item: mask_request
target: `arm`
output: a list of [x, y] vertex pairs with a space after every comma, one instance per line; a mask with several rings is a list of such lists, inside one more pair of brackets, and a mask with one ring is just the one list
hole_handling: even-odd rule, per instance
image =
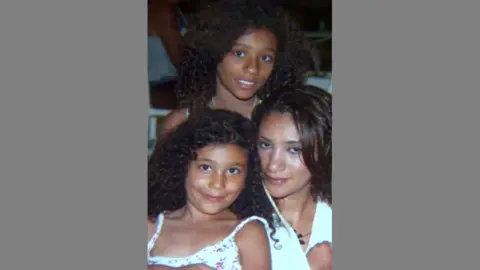
[[148, 8], [148, 30], [150, 35], [156, 36], [161, 39], [170, 58], [174, 65], [178, 68], [181, 56], [181, 39], [180, 30], [177, 24], [175, 8], [176, 1], [160, 0], [162, 1], [153, 1]]
[[171, 132], [179, 125], [183, 123], [186, 119], [187, 118], [186, 113], [186, 109], [179, 109], [171, 112], [163, 119], [161, 125], [158, 126], [157, 133], [157, 140], [159, 141], [169, 134]]
[[320, 243], [322, 244], [318, 244], [311, 249], [307, 254], [307, 258], [312, 270], [331, 270], [332, 268], [332, 248], [330, 244], [328, 243]]
[[240, 258], [241, 265], [243, 270], [271, 270], [271, 260], [269, 240], [264, 226], [259, 222], [249, 222], [240, 230], [236, 236], [236, 241], [239, 248]]

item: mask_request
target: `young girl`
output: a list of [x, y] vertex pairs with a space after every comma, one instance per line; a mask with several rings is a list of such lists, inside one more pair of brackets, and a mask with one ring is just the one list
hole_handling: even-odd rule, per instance
[[229, 270], [241, 269], [262, 270], [271, 268], [269, 242], [265, 227], [275, 230], [271, 215], [273, 208], [263, 188], [259, 158], [256, 149], [254, 124], [239, 114], [223, 110], [205, 112], [199, 117], [192, 117], [181, 125], [164, 141], [160, 144], [150, 160], [148, 184], [148, 231], [150, 240], [148, 244], [148, 265], [162, 265], [165, 270], [171, 267], [190, 269], [194, 267], [206, 267]]
[[304, 86], [294, 91], [287, 91], [268, 98], [256, 108], [253, 114], [254, 121], [259, 125], [258, 150], [261, 160], [265, 186], [274, 202], [278, 211], [274, 216], [279, 220], [283, 222], [284, 226], [278, 227], [274, 237], [279, 240], [279, 248], [272, 248], [273, 269], [279, 269], [318, 270], [331, 269], [332, 246], [331, 173], [332, 169], [331, 142], [331, 128], [332, 122], [331, 95], [324, 90], [310, 86]]
[[306, 39], [297, 29], [291, 18], [279, 7], [273, 5], [261, 4], [261, 1], [229, 0], [219, 0], [200, 8], [188, 21], [192, 27], [185, 35], [183, 60], [179, 72], [179, 81], [176, 87], [176, 93], [181, 108], [172, 112], [164, 120], [157, 138], [162, 137], [188, 118], [189, 114], [199, 114], [205, 108], [226, 109], [237, 112], [249, 118], [253, 109], [264, 98], [281, 86], [294, 89], [303, 82], [303, 75], [312, 65]]

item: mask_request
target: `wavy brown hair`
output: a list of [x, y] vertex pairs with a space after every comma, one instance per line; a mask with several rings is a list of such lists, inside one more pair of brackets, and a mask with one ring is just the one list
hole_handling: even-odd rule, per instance
[[302, 83], [304, 74], [312, 67], [309, 44], [304, 36], [299, 30], [294, 20], [279, 6], [258, 1], [234, 0], [217, 0], [199, 7], [198, 12], [193, 13], [188, 19], [191, 26], [184, 38], [184, 50], [175, 92], [180, 103], [180, 107], [195, 109], [196, 108], [205, 108], [215, 94], [216, 88], [217, 65], [221, 62], [226, 53], [230, 51], [235, 41], [249, 29], [256, 29], [265, 28], [271, 31], [277, 38], [279, 47], [275, 58], [275, 63], [272, 73], [267, 81], [257, 94], [260, 99], [264, 99], [281, 87], [286, 87], [293, 90]]
[[196, 157], [196, 152], [200, 149], [213, 144], [234, 144], [248, 151], [248, 157], [247, 173], [245, 181], [245, 187], [229, 209], [236, 214], [239, 219], [243, 219], [255, 215], [266, 219], [272, 231], [271, 237], [275, 231], [272, 214], [273, 208], [264, 189], [259, 156], [256, 150], [256, 128], [253, 122], [237, 113], [224, 110], [208, 110], [200, 116], [192, 116], [157, 146], [149, 160], [148, 173], [148, 216], [150, 220], [155, 221], [159, 214], [166, 211], [173, 211], [184, 207], [187, 203], [185, 183], [189, 165]]
[[273, 113], [287, 113], [291, 115], [299, 133], [302, 146], [302, 157], [307, 167], [312, 175], [311, 181], [312, 189], [312, 194], [315, 199], [319, 197], [323, 200], [332, 203], [332, 104], [332, 98], [331, 94], [324, 90], [313, 86], [303, 86], [292, 91], [289, 89], [282, 89], [265, 100], [255, 108], [251, 119], [259, 126], [264, 118]]

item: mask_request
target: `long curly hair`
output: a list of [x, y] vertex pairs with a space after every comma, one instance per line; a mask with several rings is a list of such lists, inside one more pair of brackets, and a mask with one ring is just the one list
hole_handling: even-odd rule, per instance
[[282, 89], [274, 95], [271, 96], [255, 108], [252, 114], [252, 120], [259, 126], [264, 118], [273, 112], [286, 113], [291, 115], [299, 133], [300, 139], [302, 146], [302, 159], [312, 175], [311, 182], [312, 190], [312, 195], [315, 199], [319, 197], [324, 201], [332, 204], [332, 100], [332, 95], [325, 90], [309, 85], [297, 88], [295, 92], [288, 89]]
[[275, 231], [272, 215], [274, 211], [263, 186], [260, 161], [256, 148], [256, 128], [253, 122], [237, 113], [224, 110], [209, 110], [197, 117], [192, 116], [182, 124], [160, 144], [156, 148], [149, 160], [148, 173], [148, 216], [150, 220], [155, 221], [159, 214], [166, 211], [173, 211], [184, 207], [187, 201], [185, 183], [189, 165], [196, 157], [196, 152], [203, 147], [214, 144], [234, 144], [248, 151], [247, 173], [244, 188], [229, 209], [241, 220], [254, 215], [265, 218], [273, 231], [271, 237]]
[[201, 6], [188, 17], [190, 28], [183, 40], [183, 52], [181, 65], [179, 71], [179, 80], [176, 86], [175, 92], [181, 108], [201, 109], [205, 108], [215, 94], [216, 86], [217, 66], [231, 49], [235, 41], [249, 29], [268, 28], [277, 38], [279, 47], [275, 58], [275, 63], [272, 73], [263, 87], [257, 92], [258, 98], [262, 100], [282, 86], [294, 89], [303, 82], [304, 75], [313, 65], [310, 53], [311, 46], [298, 28], [294, 20], [280, 6], [259, 1], [235, 0], [217, 0]]

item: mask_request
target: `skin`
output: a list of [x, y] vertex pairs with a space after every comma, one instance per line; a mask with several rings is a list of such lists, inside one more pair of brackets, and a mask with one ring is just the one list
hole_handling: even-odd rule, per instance
[[[275, 36], [269, 31], [265, 29], [249, 30], [235, 42], [230, 52], [226, 54], [221, 63], [219, 63], [217, 70], [217, 81], [216, 104], [227, 108], [236, 107], [243, 105], [253, 105], [255, 95], [263, 86], [268, 79], [273, 70], [277, 48], [277, 42]], [[241, 84], [242, 80], [253, 82], [253, 85]], [[248, 116], [252, 113], [250, 109]]]
[[266, 117], [261, 123], [259, 137], [258, 150], [262, 163], [262, 169], [264, 173], [266, 186], [271, 196], [278, 200], [286, 200], [291, 197], [304, 197], [309, 194], [311, 173], [303, 161], [300, 139], [299, 135], [292, 118], [289, 114], [274, 113]]
[[[213, 145], [202, 148], [197, 152], [198, 158], [190, 164], [187, 176], [186, 186], [187, 196], [187, 211], [191, 213], [192, 217], [201, 220], [209, 220], [218, 216], [232, 215], [227, 208], [235, 201], [244, 187], [247, 168], [247, 154], [243, 149], [235, 145]], [[209, 196], [217, 197], [213, 202]]]
[[307, 255], [307, 259], [310, 265], [312, 270], [331, 270], [332, 268], [332, 248], [330, 244], [328, 243], [321, 243], [323, 244], [318, 244], [311, 249]]
[[[228, 208], [237, 198], [243, 188], [247, 170], [247, 151], [235, 145], [209, 145], [197, 151], [197, 159], [190, 164], [185, 185], [187, 193], [187, 202], [186, 206], [178, 210], [165, 214], [165, 219], [157, 243], [170, 243], [166, 245], [156, 245], [152, 251], [152, 256], [183, 257], [191, 255], [222, 240], [229, 235], [240, 221]], [[270, 255], [269, 244], [265, 229], [261, 223], [252, 222], [245, 225], [237, 234], [235, 238], [239, 251], [243, 269], [270, 269]], [[148, 222], [149, 240], [155, 232], [156, 224]], [[210, 269], [199, 266], [191, 266], [191, 269]]]
[[[272, 113], [261, 122], [259, 130], [259, 137], [258, 150], [262, 166], [262, 170], [265, 176], [265, 184], [270, 194], [275, 200], [279, 209], [288, 222], [300, 233], [305, 234], [311, 232], [316, 209], [316, 203], [310, 192], [310, 183], [311, 173], [303, 161], [299, 134], [294, 122], [290, 114]], [[321, 244], [314, 247], [309, 253], [307, 257], [312, 269], [331, 269], [331, 248], [329, 244]], [[310, 235], [302, 239], [307, 243], [301, 247], [305, 250], [310, 239]]]
[[[237, 39], [230, 52], [227, 53], [217, 67], [217, 85], [215, 97], [215, 108], [235, 111], [250, 119], [255, 103], [255, 96], [259, 89], [261, 89], [273, 71], [277, 49], [277, 39], [268, 29], [251, 29]], [[186, 119], [186, 109], [178, 109], [166, 116], [160, 129], [158, 136], [159, 139], [169, 133]], [[239, 80], [245, 80], [254, 82], [253, 86], [246, 86], [241, 84]]]

